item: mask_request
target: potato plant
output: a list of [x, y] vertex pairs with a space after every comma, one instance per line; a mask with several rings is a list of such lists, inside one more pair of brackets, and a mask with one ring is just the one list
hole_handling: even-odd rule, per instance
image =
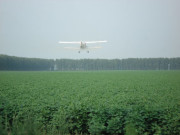
[[152, 134], [161, 135], [178, 135], [180, 132], [180, 71], [104, 71], [72, 72], [17, 72], [0, 72], [0, 134], [51, 134], [55, 135], [62, 134], [109, 134], [126, 135], [131, 134], [138, 135], [148, 135]]

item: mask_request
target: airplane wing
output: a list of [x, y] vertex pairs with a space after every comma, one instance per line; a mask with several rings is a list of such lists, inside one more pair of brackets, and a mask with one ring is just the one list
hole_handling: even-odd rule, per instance
[[99, 49], [103, 47], [100, 46], [96, 46], [98, 47], [88, 47], [88, 49]]
[[60, 44], [81, 44], [81, 42], [79, 41], [68, 42], [64, 41], [59, 41]]
[[69, 47], [64, 47], [65, 49], [78, 50], [81, 48]]
[[90, 43], [104, 43], [108, 41], [105, 40], [103, 41], [86, 41], [84, 42], [89, 44]]

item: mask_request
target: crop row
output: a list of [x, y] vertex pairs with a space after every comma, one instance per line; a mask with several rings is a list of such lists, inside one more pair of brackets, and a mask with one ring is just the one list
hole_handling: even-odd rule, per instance
[[149, 134], [176, 135], [180, 133], [180, 73], [179, 71], [107, 71], [105, 72], [0, 72], [0, 132], [7, 134], [24, 134], [28, 133], [37, 134], [123, 134]]

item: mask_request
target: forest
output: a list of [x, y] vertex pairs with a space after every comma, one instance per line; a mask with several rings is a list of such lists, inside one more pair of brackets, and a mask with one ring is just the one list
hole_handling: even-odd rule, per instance
[[54, 59], [56, 60], [51, 59], [33, 58], [29, 58], [12, 56], [4, 55], [0, 55], [0, 70], [7, 71], [59, 71], [76, 71], [97, 70], [179, 70], [180, 68], [180, 58], [137, 58], [117, 59]]

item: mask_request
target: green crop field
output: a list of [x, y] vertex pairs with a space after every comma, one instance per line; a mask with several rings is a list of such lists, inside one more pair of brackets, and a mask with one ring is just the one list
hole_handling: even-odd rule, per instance
[[159, 135], [176, 135], [180, 134], [180, 71], [96, 71], [92, 72], [87, 72], [0, 72], [0, 134], [10, 134], [14, 135], [18, 134], [51, 134], [55, 135], [60, 134], [101, 134], [144, 135], [150, 135], [154, 134]]

